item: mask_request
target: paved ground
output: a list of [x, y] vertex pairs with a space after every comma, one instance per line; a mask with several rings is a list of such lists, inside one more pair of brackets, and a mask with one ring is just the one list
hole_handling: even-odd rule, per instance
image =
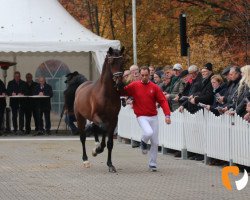
[[116, 141], [114, 146], [113, 163], [116, 167], [118, 172], [114, 174], [109, 173], [106, 164], [107, 151], [100, 155], [94, 158], [90, 155], [94, 142], [88, 141], [87, 146], [89, 157], [92, 164], [91, 168], [87, 169], [83, 167], [81, 159], [81, 144], [76, 137], [57, 140], [45, 140], [56, 137], [42, 137], [44, 140], [32, 140], [39, 139], [39, 137], [16, 141], [15, 138], [2, 137], [0, 140], [0, 199], [4, 200], [59, 199], [75, 200], [82, 199], [87, 200], [91, 199], [110, 200], [126, 199], [141, 200], [157, 200], [176, 199], [180, 200], [197, 199], [209, 199], [213, 200], [230, 199], [245, 200], [250, 198], [250, 183], [241, 191], [228, 191], [222, 186], [221, 179], [221, 167], [207, 166], [197, 161], [183, 160], [174, 158], [172, 155], [159, 155], [159, 172], [149, 172], [147, 168], [147, 156], [142, 155], [139, 149], [132, 149], [130, 145], [123, 144]]

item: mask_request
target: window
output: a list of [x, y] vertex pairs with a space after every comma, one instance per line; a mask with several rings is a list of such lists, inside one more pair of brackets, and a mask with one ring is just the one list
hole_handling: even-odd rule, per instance
[[53, 96], [51, 100], [52, 112], [59, 114], [61, 113], [64, 104], [64, 100], [63, 93], [66, 88], [66, 84], [64, 82], [66, 79], [65, 75], [71, 72], [70, 71], [68, 67], [68, 66], [61, 61], [57, 60], [48, 60], [46, 61], [40, 65], [36, 71], [36, 72], [35, 76], [36, 82], [40, 76], [44, 76], [46, 78], [46, 82], [50, 85], [51, 85], [53, 92]]

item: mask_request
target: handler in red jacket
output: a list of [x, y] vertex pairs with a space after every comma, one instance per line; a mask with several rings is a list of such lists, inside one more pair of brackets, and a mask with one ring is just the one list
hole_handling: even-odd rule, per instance
[[141, 148], [143, 154], [147, 154], [147, 144], [150, 139], [151, 144], [149, 164], [149, 168], [152, 172], [157, 170], [157, 164], [156, 159], [157, 161], [158, 147], [159, 142], [158, 139], [158, 119], [157, 114], [156, 103], [159, 103], [165, 115], [165, 122], [170, 125], [171, 121], [170, 116], [170, 111], [168, 103], [159, 86], [154, 83], [150, 81], [149, 76], [150, 72], [148, 67], [140, 67], [141, 80], [135, 81], [124, 87], [125, 94], [134, 98], [133, 102], [133, 106], [134, 112], [137, 117], [138, 122], [143, 131], [141, 142]]

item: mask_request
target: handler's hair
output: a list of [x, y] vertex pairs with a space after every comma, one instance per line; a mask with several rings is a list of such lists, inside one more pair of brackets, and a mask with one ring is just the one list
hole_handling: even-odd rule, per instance
[[139, 72], [141, 72], [141, 70], [147, 70], [149, 73], [150, 71], [148, 66], [143, 66], [141, 67], [140, 68]]

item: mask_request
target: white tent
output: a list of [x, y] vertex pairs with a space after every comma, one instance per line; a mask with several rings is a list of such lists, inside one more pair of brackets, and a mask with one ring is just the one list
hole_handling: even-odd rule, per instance
[[99, 71], [100, 72], [107, 51], [109, 47], [118, 48], [120, 47], [120, 42], [115, 40], [108, 40], [98, 36], [85, 28], [72, 17], [57, 0], [0, 0], [1, 9], [0, 16], [0, 52], [92, 52]]
[[[90, 79], [96, 79], [99, 75], [101, 71], [105, 56], [109, 47], [120, 48], [120, 42], [115, 40], [108, 40], [98, 36], [85, 28], [70, 15], [57, 0], [0, 0], [1, 9], [0, 16], [0, 60], [7, 60], [17, 62], [17, 66], [11, 68], [8, 72], [7, 81], [13, 78], [13, 71], [16, 70], [20, 71], [23, 79], [26, 73], [30, 73], [37, 76], [37, 73], [42, 65], [46, 67], [49, 76], [42, 74], [52, 86], [54, 93], [52, 101], [52, 110], [55, 115], [54, 119], [58, 118], [63, 105], [63, 91], [65, 88], [64, 80], [66, 72], [73, 71], [78, 71]], [[60, 61], [58, 66], [49, 69], [47, 63], [53, 61]], [[67, 70], [63, 72], [62, 65], [66, 66]], [[96, 68], [93, 66], [95, 62]], [[2, 77], [6, 77], [3, 73]]]

